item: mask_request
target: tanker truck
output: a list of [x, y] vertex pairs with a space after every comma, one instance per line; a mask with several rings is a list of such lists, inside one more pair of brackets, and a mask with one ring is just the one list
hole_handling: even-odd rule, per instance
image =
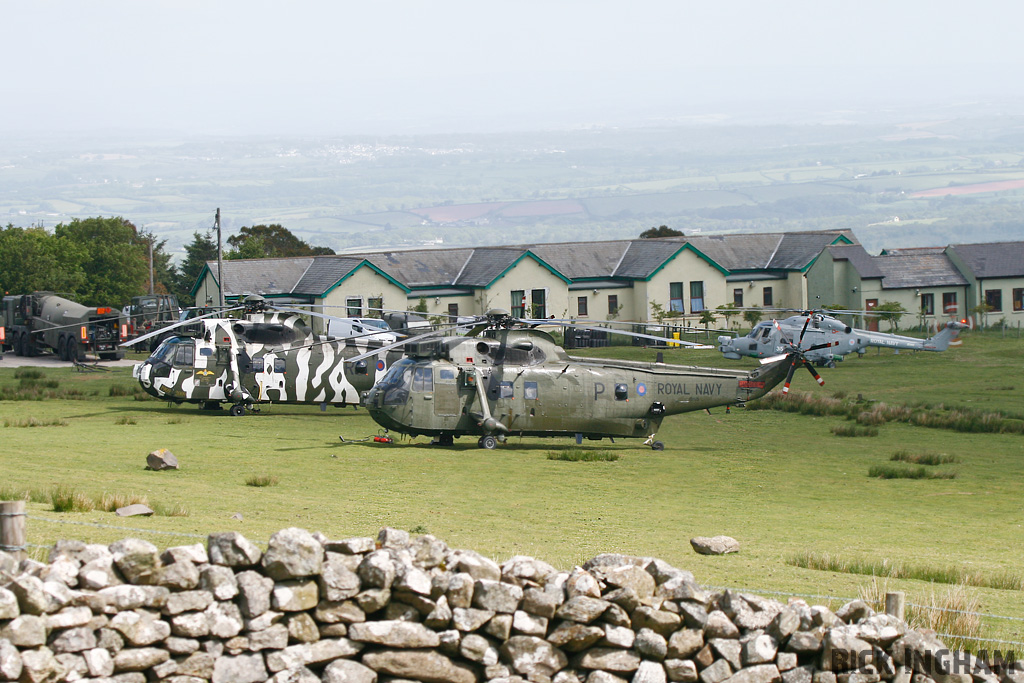
[[62, 360], [81, 361], [86, 353], [91, 352], [106, 360], [121, 359], [126, 352], [118, 345], [128, 337], [127, 319], [119, 309], [106, 306], [89, 307], [49, 292], [34, 292], [29, 294], [4, 297], [0, 333], [0, 341], [5, 349], [11, 349], [19, 356], [34, 356], [51, 349]]

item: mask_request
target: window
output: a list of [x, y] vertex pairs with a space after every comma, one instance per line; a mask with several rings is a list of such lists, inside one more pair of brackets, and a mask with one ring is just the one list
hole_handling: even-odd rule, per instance
[[546, 290], [542, 289], [532, 289], [531, 304], [531, 310], [530, 315], [536, 319], [547, 318], [546, 307]]
[[743, 307], [743, 288], [735, 288], [733, 291], [733, 305], [736, 307]]
[[764, 287], [763, 292], [763, 306], [768, 307], [773, 306], [773, 294], [772, 287]]
[[260, 373], [264, 371], [264, 357], [254, 357], [251, 361], [251, 368], [252, 372], [256, 373]]
[[525, 307], [526, 303], [524, 290], [513, 290], [511, 293], [511, 315], [514, 317], [521, 318], [525, 317]]
[[285, 359], [281, 358], [274, 358], [274, 365], [273, 369], [275, 373], [286, 374], [286, 363]]
[[453, 319], [457, 319], [459, 315], [459, 308], [458, 303], [452, 303], [448, 305], [448, 315]]
[[416, 367], [414, 373], [412, 387], [413, 391], [429, 392], [433, 390], [433, 379], [431, 367]]
[[582, 317], [588, 316], [588, 297], [584, 296], [580, 296], [578, 299], [577, 314]]
[[922, 315], [934, 315], [934, 293], [925, 293], [921, 295], [921, 311]]
[[1013, 311], [1020, 311], [1024, 310], [1024, 288], [1016, 288], [1012, 290], [1013, 298]]
[[669, 311], [684, 312], [683, 283], [679, 282], [670, 283], [670, 302]]
[[619, 311], [619, 307], [618, 302], [617, 295], [608, 295], [608, 315], [617, 315]]
[[383, 299], [382, 297], [369, 297], [368, 300], [367, 317], [376, 318], [382, 317]]
[[956, 292], [943, 292], [942, 297], [943, 313], [955, 315], [958, 311], [957, 302], [957, 297]]
[[438, 381], [446, 383], [454, 383], [456, 378], [456, 374], [454, 369], [448, 368], [440, 368], [439, 371]]
[[192, 366], [194, 358], [194, 347], [191, 341], [188, 341], [177, 345], [176, 353], [173, 364], [176, 366]]
[[538, 382], [525, 381], [524, 384], [524, 398], [527, 400], [536, 400], [538, 397]]
[[990, 308], [994, 312], [1002, 311], [1002, 289], [985, 290], [985, 302]]
[[346, 298], [347, 317], [362, 317], [362, 299], [357, 297], [355, 298]]
[[513, 383], [510, 381], [501, 381], [499, 387], [499, 398], [513, 398], [514, 396]]
[[619, 401], [628, 400], [628, 385], [624, 384], [615, 384], [614, 391], [615, 400]]
[[691, 313], [701, 313], [704, 309], [704, 289], [702, 281], [691, 281], [690, 285]]

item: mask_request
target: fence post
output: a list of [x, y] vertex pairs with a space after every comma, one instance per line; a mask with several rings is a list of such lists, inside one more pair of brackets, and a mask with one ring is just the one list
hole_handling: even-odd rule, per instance
[[905, 620], [905, 592], [887, 592], [885, 596], [885, 614], [896, 617], [901, 620]]
[[24, 499], [15, 501], [0, 501], [0, 551], [11, 553], [18, 561], [25, 558], [26, 537], [25, 527], [26, 517]]

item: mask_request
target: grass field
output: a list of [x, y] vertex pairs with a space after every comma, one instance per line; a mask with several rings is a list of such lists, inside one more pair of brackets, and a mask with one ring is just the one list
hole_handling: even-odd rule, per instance
[[[127, 368], [100, 375], [49, 369], [42, 378], [18, 378], [14, 369], [0, 369], [0, 389], [10, 392], [36, 381], [80, 392], [77, 397], [2, 401], [0, 428], [0, 492], [36, 490], [38, 502], [30, 503], [29, 542], [44, 545], [64, 536], [108, 543], [133, 532], [49, 521], [127, 526], [161, 546], [196, 542], [188, 537], [148, 535], [149, 530], [201, 535], [235, 528], [260, 543], [283, 526], [299, 526], [335, 537], [372, 534], [383, 525], [435, 534], [453, 546], [470, 547], [502, 560], [514, 554], [530, 554], [566, 568], [606, 550], [653, 555], [690, 570], [706, 585], [851, 597], [872, 586], [869, 575], [794, 567], [794, 557], [826, 554], [839, 560], [835, 566], [897, 564], [935, 570], [921, 575], [1024, 576], [1024, 524], [1024, 435], [969, 433], [892, 423], [882, 424], [876, 437], [839, 438], [831, 432], [844, 418], [801, 415], [768, 410], [697, 413], [667, 419], [659, 436], [667, 449], [654, 453], [636, 441], [584, 443], [595, 457], [560, 460], [556, 452], [575, 447], [570, 440], [515, 439], [492, 453], [476, 448], [474, 439], [463, 439], [450, 449], [431, 448], [423, 439], [388, 444], [342, 444], [338, 437], [361, 438], [378, 432], [365, 411], [274, 406], [260, 414], [237, 418], [120, 394], [134, 387]], [[825, 373], [826, 388], [818, 388], [804, 372], [797, 376], [796, 388], [828, 397], [837, 392], [863, 400], [968, 407], [1024, 416], [1024, 341], [971, 332], [961, 346], [942, 354], [874, 352]], [[124, 520], [102, 511], [55, 513], [44, 492], [61, 484], [90, 497], [136, 494], [166, 514]], [[899, 452], [956, 456], [941, 469], [957, 473], [954, 479], [869, 478], [870, 468], [886, 464]], [[982, 612], [1024, 617], [1024, 590], [970, 586]], [[692, 536], [732, 535], [743, 545], [740, 554], [721, 557], [695, 556], [687, 542]], [[884, 579], [887, 588], [907, 591], [909, 603], [922, 603], [948, 586], [919, 578]], [[725, 362], [717, 353], [670, 351], [665, 360], [729, 367], [752, 367], [754, 360]], [[146, 453], [161, 447], [170, 449], [182, 463], [180, 471], [145, 471]], [[1024, 622], [986, 620], [985, 636], [1024, 642]], [[651, 359], [653, 350], [619, 347], [591, 353]], [[259, 486], [246, 483], [256, 478], [277, 483]]]

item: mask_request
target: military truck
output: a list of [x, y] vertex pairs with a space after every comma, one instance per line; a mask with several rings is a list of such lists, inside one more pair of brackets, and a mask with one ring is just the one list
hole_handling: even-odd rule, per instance
[[[176, 296], [168, 294], [156, 294], [133, 297], [130, 304], [123, 309], [128, 319], [128, 338], [133, 339], [178, 322], [181, 310]], [[150, 345], [150, 351], [155, 350], [159, 344], [168, 334], [153, 339]]]
[[106, 306], [89, 307], [49, 292], [34, 292], [30, 294], [4, 296], [1, 321], [4, 330], [0, 334], [5, 349], [11, 349], [19, 356], [36, 356], [48, 350], [54, 351], [61, 360], [83, 360], [86, 353], [91, 352], [106, 360], [121, 359], [126, 354], [119, 344], [128, 337], [127, 319], [119, 309]]

